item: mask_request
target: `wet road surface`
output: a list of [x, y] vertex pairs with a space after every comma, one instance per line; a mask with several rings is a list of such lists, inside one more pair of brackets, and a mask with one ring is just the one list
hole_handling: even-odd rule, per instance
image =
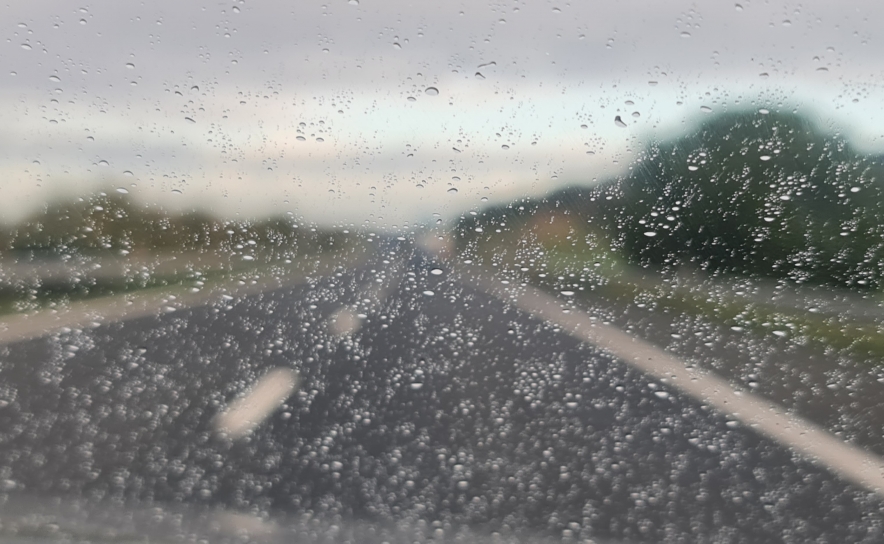
[[[61, 330], [48, 336], [0, 346], [0, 480], [5, 497], [71, 497], [97, 504], [194, 504], [269, 515], [309, 514], [323, 523], [352, 520], [368, 524], [410, 523], [424, 528], [428, 537], [447, 538], [461, 529], [523, 541], [530, 534], [577, 541], [768, 542], [879, 542], [884, 540], [884, 503], [880, 496], [851, 485], [694, 399], [657, 381], [549, 324], [497, 299], [406, 244], [383, 243], [366, 264], [299, 285], [82, 330]], [[218, 432], [215, 419], [266, 373], [279, 368], [295, 369], [299, 377], [298, 389], [244, 437], [235, 439]]]

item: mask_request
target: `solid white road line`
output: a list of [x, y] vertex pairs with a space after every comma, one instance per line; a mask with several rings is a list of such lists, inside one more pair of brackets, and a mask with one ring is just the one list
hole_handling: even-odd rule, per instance
[[[0, 317], [0, 345], [42, 337], [62, 328], [83, 329], [92, 328], [105, 323], [120, 321], [202, 306], [221, 301], [225, 298], [246, 296], [284, 287], [289, 287], [302, 284], [310, 278], [327, 275], [340, 266], [355, 266], [366, 258], [360, 254], [340, 256], [330, 255], [302, 260], [278, 276], [265, 277], [253, 284], [240, 285], [237, 281], [232, 280], [223, 285], [214, 286], [195, 293], [185, 292], [183, 288], [175, 288], [171, 290], [136, 292], [76, 302], [61, 310], [47, 309], [28, 314], [16, 314]], [[249, 272], [238, 271], [237, 275]]]
[[681, 361], [654, 345], [625, 333], [612, 326], [600, 323], [581, 311], [571, 308], [567, 313], [561, 300], [530, 286], [506, 289], [481, 274], [466, 273], [462, 277], [469, 278], [469, 283], [496, 297], [534, 316], [559, 326], [574, 337], [606, 350], [623, 361], [740, 421], [746, 425], [849, 481], [884, 496], [884, 459], [841, 440], [819, 426], [787, 412], [784, 408], [748, 392], [738, 390], [722, 379], [710, 373], [690, 368]]

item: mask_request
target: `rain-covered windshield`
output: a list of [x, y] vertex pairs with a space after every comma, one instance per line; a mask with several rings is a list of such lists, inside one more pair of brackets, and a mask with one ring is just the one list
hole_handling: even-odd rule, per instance
[[543, 2], [235, 2], [21, 2], [0, 7], [0, 174], [0, 541], [397, 542], [883, 542], [884, 528], [884, 102], [880, 100], [883, 9], [874, 2]]

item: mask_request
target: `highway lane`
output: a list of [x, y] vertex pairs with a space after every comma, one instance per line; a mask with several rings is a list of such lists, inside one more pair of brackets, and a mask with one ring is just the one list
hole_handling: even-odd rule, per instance
[[[196, 504], [277, 515], [311, 513], [322, 524], [351, 519], [370, 523], [410, 523], [436, 538], [464, 527], [516, 540], [539, 534], [568, 540], [775, 542], [877, 542], [883, 540], [882, 498], [848, 483], [695, 399], [631, 367], [549, 323], [491, 295], [406, 243], [383, 242], [368, 263], [301, 285], [242, 296], [233, 300], [50, 335], [0, 346], [0, 475], [6, 495], [84, 497], [93, 504]], [[291, 368], [299, 374], [299, 388], [250, 433], [236, 440], [217, 431], [216, 418], [270, 371]]]

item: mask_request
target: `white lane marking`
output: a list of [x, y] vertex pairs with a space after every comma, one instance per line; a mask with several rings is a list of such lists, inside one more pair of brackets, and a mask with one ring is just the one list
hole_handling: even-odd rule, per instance
[[194, 308], [238, 297], [247, 296], [279, 288], [304, 284], [312, 278], [327, 275], [339, 267], [353, 267], [364, 261], [367, 256], [361, 252], [325, 256], [315, 259], [302, 259], [297, 266], [276, 275], [265, 277], [254, 284], [241, 285], [234, 279], [222, 285], [215, 286], [197, 293], [187, 293], [181, 288], [157, 293], [150, 290], [144, 292], [128, 293], [77, 302], [62, 310], [49, 309], [39, 310], [31, 314], [14, 314], [0, 316], [0, 345], [42, 337], [63, 328], [82, 329], [93, 328], [107, 323], [129, 320], [178, 309]]
[[352, 309], [346, 307], [342, 307], [331, 315], [328, 320], [330, 332], [336, 336], [346, 336], [355, 333], [361, 328], [363, 321]]
[[575, 309], [565, 314], [562, 301], [535, 288], [524, 286], [519, 294], [513, 290], [504, 290], [486, 278], [471, 274], [463, 276], [492, 296], [514, 305], [527, 313], [559, 326], [576, 338], [596, 345], [645, 373], [663, 381], [733, 417], [766, 436], [790, 448], [800, 455], [828, 469], [846, 480], [884, 496], [884, 459], [855, 446], [844, 442], [816, 424], [786, 412], [784, 408], [750, 393], [735, 389], [726, 381], [710, 373], [689, 368], [682, 362], [654, 345], [625, 333], [615, 327], [597, 322], [588, 315]]
[[277, 368], [262, 376], [245, 395], [233, 401], [225, 411], [216, 416], [215, 423], [216, 430], [225, 434], [232, 439], [238, 439], [250, 432], [259, 425], [281, 405], [297, 388], [299, 381], [299, 376], [294, 370], [286, 368]]

